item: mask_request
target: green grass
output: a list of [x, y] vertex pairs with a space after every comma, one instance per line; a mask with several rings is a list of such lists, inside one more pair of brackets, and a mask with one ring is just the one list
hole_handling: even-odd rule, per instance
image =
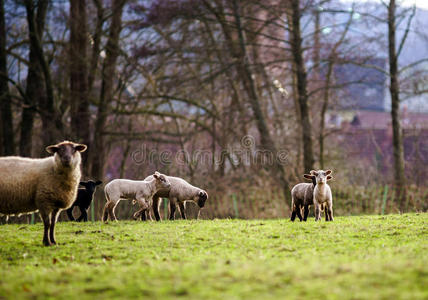
[[121, 221], [109, 224], [93, 223], [58, 223], [56, 235], [59, 246], [45, 247], [41, 245], [42, 225], [0, 225], [0, 299], [41, 298], [80, 299], [139, 298], [248, 299], [279, 299], [428, 299], [428, 214], [407, 214], [403, 215], [348, 217], [337, 217], [334, 222], [323, 222], [292, 223], [288, 220], [231, 220], [155, 222], [139, 222]]

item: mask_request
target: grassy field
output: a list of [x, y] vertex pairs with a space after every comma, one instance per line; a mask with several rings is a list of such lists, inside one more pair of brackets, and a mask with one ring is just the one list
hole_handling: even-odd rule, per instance
[[406, 214], [402, 215], [347, 217], [337, 217], [334, 222], [315, 223], [312, 219], [306, 223], [292, 223], [288, 220], [232, 220], [152, 222], [121, 221], [109, 224], [93, 223], [58, 223], [56, 232], [59, 245], [50, 248], [41, 246], [42, 225], [0, 225], [0, 299], [44, 298], [77, 299], [142, 298], [245, 299], [269, 299], [273, 298], [306, 299], [428, 299], [428, 214]]

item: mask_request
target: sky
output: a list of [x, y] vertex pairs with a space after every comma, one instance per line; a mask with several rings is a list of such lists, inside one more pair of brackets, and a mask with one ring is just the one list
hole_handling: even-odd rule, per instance
[[403, 3], [405, 5], [411, 5], [416, 4], [416, 6], [421, 8], [428, 9], [428, 0], [404, 0]]
[[[428, 0], [397, 0], [397, 4], [402, 3], [403, 5], [410, 6], [414, 4], [416, 4], [416, 6], [420, 8], [427, 9], [428, 11]], [[373, 2], [373, 0], [358, 0], [362, 2], [367, 1]], [[345, 0], [345, 2], [350, 2], [354, 0], [352, 0]], [[375, 0], [375, 2], [378, 1], [380, 0]]]

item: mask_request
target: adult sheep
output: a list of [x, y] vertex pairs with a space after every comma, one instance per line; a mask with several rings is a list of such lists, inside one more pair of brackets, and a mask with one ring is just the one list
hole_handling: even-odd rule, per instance
[[81, 161], [81, 157], [80, 153], [86, 150], [88, 146], [81, 144], [77, 144], [69, 141], [65, 141], [60, 143], [46, 147], [46, 151], [54, 156], [41, 159], [36, 159], [20, 157], [6, 157], [0, 158], [0, 214], [10, 215], [34, 212], [38, 210], [44, 225], [43, 245], [47, 246], [56, 244], [54, 230], [56, 221], [61, 210], [69, 208], [75, 199], [81, 175], [80, 165]]
[[[166, 176], [170, 183], [171, 184], [170, 188], [165, 188], [161, 189], [154, 194], [153, 199], [153, 210], [156, 220], [160, 222], [159, 208], [160, 202], [160, 198], [169, 198], [170, 206], [170, 214], [169, 219], [174, 220], [175, 216], [175, 212], [177, 204], [178, 204], [181, 215], [183, 219], [186, 219], [185, 208], [185, 201], [191, 201], [197, 204], [199, 208], [203, 208], [207, 199], [208, 199], [208, 195], [206, 191], [192, 185], [183, 179], [178, 177]], [[150, 180], [152, 176], [148, 176], [145, 180]]]

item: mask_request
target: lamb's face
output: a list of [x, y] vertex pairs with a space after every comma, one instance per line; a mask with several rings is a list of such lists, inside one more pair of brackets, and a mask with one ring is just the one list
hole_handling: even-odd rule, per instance
[[333, 172], [330, 170], [325, 171], [323, 170], [319, 170], [317, 171], [311, 171], [312, 175], [314, 175], [317, 184], [323, 184], [327, 182], [329, 180], [333, 178], [333, 177], [329, 175]]
[[102, 184], [102, 181], [97, 181], [95, 182], [91, 180], [85, 182], [84, 181], [79, 183], [81, 185], [85, 187], [87, 191], [91, 192], [92, 194], [95, 190], [96, 186]]
[[53, 154], [56, 162], [64, 167], [74, 168], [79, 165], [81, 161], [81, 157], [80, 152], [84, 152], [87, 148], [87, 146], [83, 144], [77, 144], [69, 141], [65, 141], [54, 145], [48, 146], [46, 149], [47, 152]]
[[171, 185], [169, 181], [165, 175], [158, 172], [155, 172], [155, 174], [153, 174], [154, 179], [155, 177], [156, 182], [156, 186], [157, 190], [162, 189], [169, 189]]
[[204, 207], [205, 203], [208, 198], [208, 195], [206, 191], [201, 190], [198, 194], [195, 200], [199, 207], [202, 208]]

